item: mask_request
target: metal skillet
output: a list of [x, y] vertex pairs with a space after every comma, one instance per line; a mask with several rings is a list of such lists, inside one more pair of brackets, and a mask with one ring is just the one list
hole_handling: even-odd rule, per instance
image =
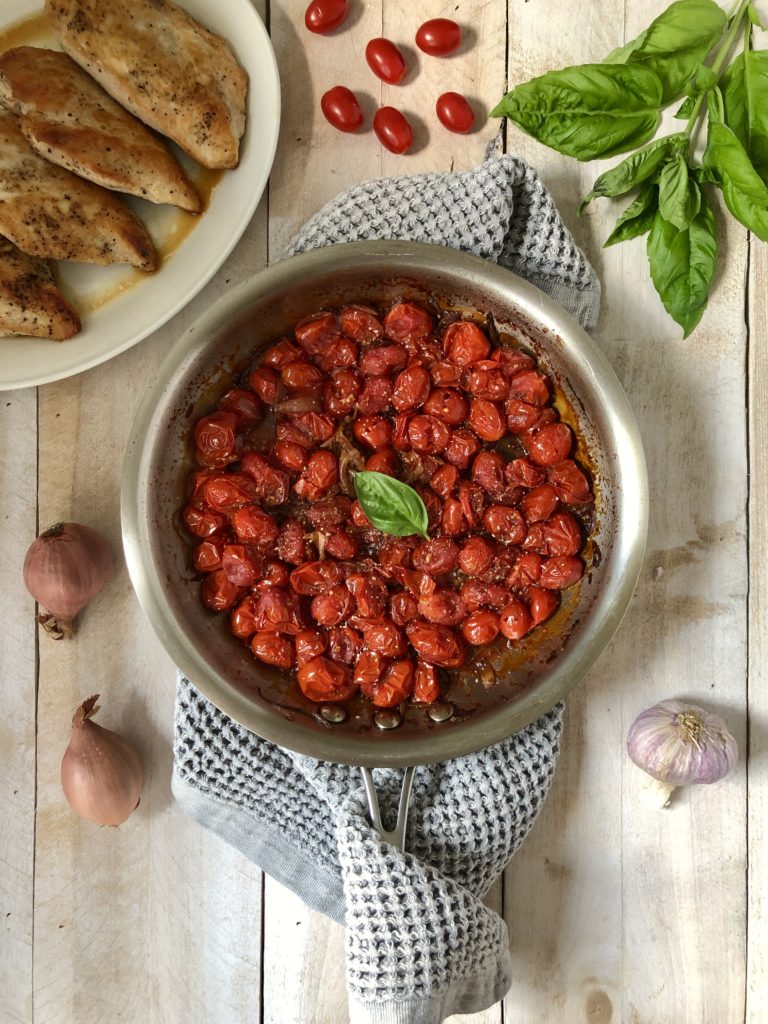
[[[543, 292], [504, 268], [448, 248], [408, 242], [369, 241], [337, 245], [287, 259], [260, 272], [219, 299], [173, 346], [137, 413], [125, 457], [122, 494], [122, 527], [127, 564], [139, 600], [167, 652], [198, 689], [227, 715], [261, 737], [303, 754], [362, 767], [374, 826], [389, 840], [402, 846], [413, 767], [469, 754], [511, 735], [551, 709], [582, 678], [613, 636], [627, 607], [641, 567], [647, 530], [648, 492], [643, 448], [634, 415], [620, 384], [601, 351], [577, 323]], [[490, 313], [502, 344], [513, 340], [529, 349], [557, 385], [559, 410], [580, 436], [580, 456], [591, 468], [596, 497], [585, 574], [579, 585], [566, 592], [559, 612], [514, 651], [503, 639], [449, 682], [440, 705], [379, 712], [363, 699], [347, 708], [315, 705], [304, 698], [293, 680], [259, 662], [230, 635], [222, 618], [203, 609], [178, 515], [185, 501], [185, 481], [192, 463], [191, 426], [254, 359], [254, 353], [311, 313], [353, 302], [382, 307], [398, 299], [409, 299], [450, 309]], [[379, 815], [371, 767], [406, 767], [397, 828], [385, 833]]]

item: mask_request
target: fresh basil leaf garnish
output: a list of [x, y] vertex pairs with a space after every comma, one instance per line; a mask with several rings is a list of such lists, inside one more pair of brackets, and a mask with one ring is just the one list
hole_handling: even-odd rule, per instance
[[493, 110], [491, 116], [505, 116], [539, 141], [562, 153], [584, 161], [614, 155], [649, 141], [658, 127], [661, 102], [661, 84], [656, 74], [640, 65], [588, 64], [550, 72], [515, 87]]
[[428, 513], [422, 498], [413, 488], [401, 481], [382, 473], [374, 471], [358, 471], [354, 477], [354, 487], [359, 501], [365, 514], [373, 526], [381, 531], [394, 536], [407, 536], [418, 534], [428, 539]]

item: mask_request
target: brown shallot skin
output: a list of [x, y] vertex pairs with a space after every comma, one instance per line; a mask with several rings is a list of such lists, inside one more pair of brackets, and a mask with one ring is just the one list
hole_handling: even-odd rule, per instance
[[[306, 316], [286, 335], [265, 345], [243, 377], [232, 381], [225, 396], [192, 427], [198, 467], [191, 475], [182, 520], [190, 534], [190, 560], [201, 581], [201, 600], [211, 614], [226, 614], [234, 636], [261, 662], [285, 674], [311, 702], [369, 701], [375, 709], [438, 701], [452, 674], [491, 645], [517, 645], [558, 611], [560, 591], [576, 584], [583, 574], [592, 490], [588, 473], [577, 459], [578, 439], [553, 406], [554, 384], [523, 349], [500, 344], [481, 318], [438, 316], [420, 303], [402, 300], [386, 310], [355, 304]], [[416, 490], [427, 511], [429, 536], [392, 536], [372, 527], [356, 495], [353, 475], [364, 468], [397, 478]]]

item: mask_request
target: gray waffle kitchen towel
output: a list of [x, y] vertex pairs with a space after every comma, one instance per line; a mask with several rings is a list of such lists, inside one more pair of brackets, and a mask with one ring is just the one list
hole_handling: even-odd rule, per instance
[[[360, 770], [303, 757], [261, 740], [226, 717], [198, 693], [188, 680], [180, 677], [177, 696], [173, 792], [185, 811], [238, 849], [317, 910], [346, 925], [346, 962], [351, 1024], [438, 1024], [451, 1014], [478, 1012], [500, 999], [511, 985], [512, 971], [506, 924], [481, 900], [530, 829], [549, 787], [559, 750], [562, 704], [508, 740], [470, 756], [416, 769], [405, 854], [382, 842], [368, 822]], [[287, 250], [287, 255], [336, 242], [375, 238], [418, 240], [463, 249], [510, 268], [552, 296], [587, 328], [596, 324], [601, 293], [595, 274], [563, 224], [551, 198], [535, 172], [520, 160], [502, 155], [467, 173], [426, 174], [364, 183], [334, 200], [309, 221]], [[396, 813], [401, 772], [383, 769], [375, 774], [384, 821]]]

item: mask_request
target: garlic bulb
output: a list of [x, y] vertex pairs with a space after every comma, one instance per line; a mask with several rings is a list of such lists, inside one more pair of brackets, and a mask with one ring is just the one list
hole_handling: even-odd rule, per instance
[[666, 806], [673, 790], [678, 786], [713, 783], [725, 776], [734, 766], [738, 758], [738, 749], [736, 741], [724, 722], [717, 716], [695, 705], [677, 700], [665, 700], [644, 711], [636, 718], [629, 731], [627, 742], [628, 753], [633, 762], [657, 782], [647, 787], [647, 795], [659, 806]]

